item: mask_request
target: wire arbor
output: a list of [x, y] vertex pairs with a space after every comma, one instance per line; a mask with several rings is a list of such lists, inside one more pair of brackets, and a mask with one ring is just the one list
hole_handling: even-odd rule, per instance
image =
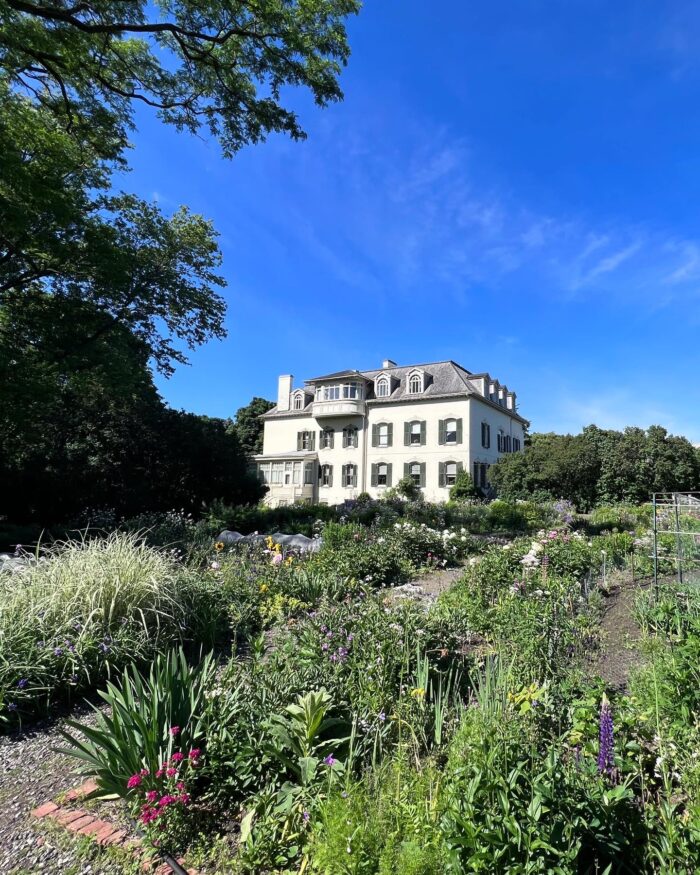
[[654, 586], [658, 587], [659, 580], [663, 578], [676, 577], [680, 584], [700, 584], [700, 492], [688, 492], [684, 493], [654, 493], [652, 497], [653, 566]]

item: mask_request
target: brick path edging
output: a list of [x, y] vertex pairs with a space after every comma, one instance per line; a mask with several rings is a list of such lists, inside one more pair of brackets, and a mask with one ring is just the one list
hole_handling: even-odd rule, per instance
[[[138, 839], [130, 838], [125, 830], [107, 820], [99, 818], [79, 808], [72, 808], [64, 803], [79, 802], [97, 789], [96, 783], [90, 779], [80, 786], [70, 790], [61, 797], [59, 802], [47, 801], [31, 811], [31, 816], [40, 820], [49, 820], [77, 835], [90, 837], [101, 846], [118, 846], [137, 855], [142, 854], [142, 842]], [[153, 872], [157, 875], [170, 875], [174, 871], [168, 863], [158, 864], [145, 860], [142, 867], [144, 872]], [[187, 869], [189, 875], [199, 875], [196, 869]], [[183, 865], [182, 859], [177, 862]]]

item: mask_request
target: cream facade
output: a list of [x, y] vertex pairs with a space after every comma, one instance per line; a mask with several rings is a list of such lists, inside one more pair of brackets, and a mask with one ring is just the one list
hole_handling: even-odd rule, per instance
[[429, 502], [445, 501], [460, 469], [467, 469], [478, 486], [488, 490], [488, 467], [506, 453], [522, 451], [527, 423], [516, 410], [516, 395], [487, 374], [473, 374], [452, 361], [400, 367], [387, 359], [380, 369], [369, 371], [344, 371], [311, 379], [295, 389], [290, 374], [279, 377], [277, 406], [264, 415], [264, 452], [254, 458], [258, 471], [269, 488], [265, 501], [272, 505], [302, 502], [337, 504], [366, 492], [377, 498], [407, 475], [411, 477]]

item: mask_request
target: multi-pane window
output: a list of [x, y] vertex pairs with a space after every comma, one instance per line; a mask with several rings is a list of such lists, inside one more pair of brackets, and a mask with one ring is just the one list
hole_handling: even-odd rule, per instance
[[422, 422], [411, 422], [410, 425], [410, 445], [421, 445], [422, 441]]
[[258, 466], [258, 470], [260, 478], [265, 484], [270, 484], [270, 463], [263, 463]]
[[481, 424], [481, 443], [483, 448], [490, 448], [490, 424], [483, 422]]
[[423, 382], [422, 378], [420, 374], [412, 374], [409, 379], [408, 388], [408, 392], [411, 394], [417, 394], [422, 392], [423, 388]]
[[389, 394], [389, 382], [388, 378], [383, 377], [378, 380], [376, 384], [376, 397], [387, 397]]
[[378, 486], [388, 486], [388, 465], [385, 463], [381, 463], [377, 465], [376, 472], [376, 480]]
[[520, 439], [514, 437], [513, 442], [513, 451], [516, 452], [520, 451], [521, 447], [521, 443]]
[[387, 447], [390, 445], [389, 440], [389, 425], [385, 423], [379, 425], [377, 431], [377, 445], [380, 447]]
[[350, 383], [352, 384], [343, 385], [342, 390], [343, 398], [350, 399], [362, 398], [362, 388], [359, 384], [355, 383]]
[[298, 450], [314, 450], [314, 432], [309, 431], [298, 432]]
[[506, 452], [506, 447], [505, 434], [500, 429], [497, 438], [497, 448], [498, 452]]
[[446, 462], [444, 469], [444, 477], [445, 485], [449, 487], [455, 484], [457, 478], [458, 468], [458, 464], [455, 462]]
[[445, 422], [445, 444], [456, 444], [458, 440], [457, 425], [457, 419], [447, 419]]
[[272, 463], [271, 472], [271, 484], [276, 485], [282, 484], [283, 478], [284, 468], [284, 464], [281, 462]]
[[305, 463], [304, 470], [304, 485], [313, 485], [314, 467], [315, 467], [314, 463]]
[[333, 468], [332, 465], [326, 464], [320, 466], [319, 471], [319, 475], [320, 485], [324, 487], [328, 487], [332, 486], [332, 472]]
[[419, 487], [422, 485], [421, 467], [421, 463], [409, 463], [409, 476], [415, 485]]
[[303, 395], [296, 395], [294, 399], [294, 408], [295, 410], [299, 410], [303, 409]]
[[358, 429], [354, 426], [348, 426], [343, 429], [343, 448], [350, 448], [358, 446]]
[[343, 486], [348, 487], [357, 487], [357, 465], [353, 464], [348, 464], [343, 466]]
[[334, 445], [334, 429], [324, 429], [320, 431], [319, 438], [319, 449], [332, 449]]

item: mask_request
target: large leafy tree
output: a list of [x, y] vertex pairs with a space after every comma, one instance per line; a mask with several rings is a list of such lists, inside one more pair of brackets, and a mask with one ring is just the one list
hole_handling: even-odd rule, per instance
[[524, 452], [503, 457], [489, 472], [490, 480], [501, 495], [515, 498], [542, 497], [570, 499], [581, 510], [587, 510], [599, 503], [623, 501], [640, 502], [648, 500], [652, 492], [691, 491], [700, 487], [700, 467], [698, 453], [686, 438], [670, 435], [660, 425], [645, 429], [629, 427], [622, 432], [587, 426], [580, 435], [532, 434]]
[[257, 142], [273, 131], [284, 132], [297, 139], [305, 136], [295, 113], [281, 103], [284, 86], [304, 86], [321, 107], [342, 96], [337, 77], [349, 54], [344, 19], [359, 10], [359, 0], [161, 0], [156, 4], [133, 0], [0, 0], [0, 67], [5, 69], [12, 83], [55, 112], [70, 130], [88, 115], [98, 127], [113, 126], [122, 132], [129, 125], [136, 102], [156, 108], [164, 121], [194, 132], [205, 126], [219, 140], [225, 154], [231, 155], [244, 144]]
[[230, 428], [236, 435], [244, 452], [249, 456], [262, 452], [263, 446], [264, 423], [260, 417], [274, 406], [273, 402], [256, 395], [247, 406], [239, 408], [236, 414], [235, 421]]

